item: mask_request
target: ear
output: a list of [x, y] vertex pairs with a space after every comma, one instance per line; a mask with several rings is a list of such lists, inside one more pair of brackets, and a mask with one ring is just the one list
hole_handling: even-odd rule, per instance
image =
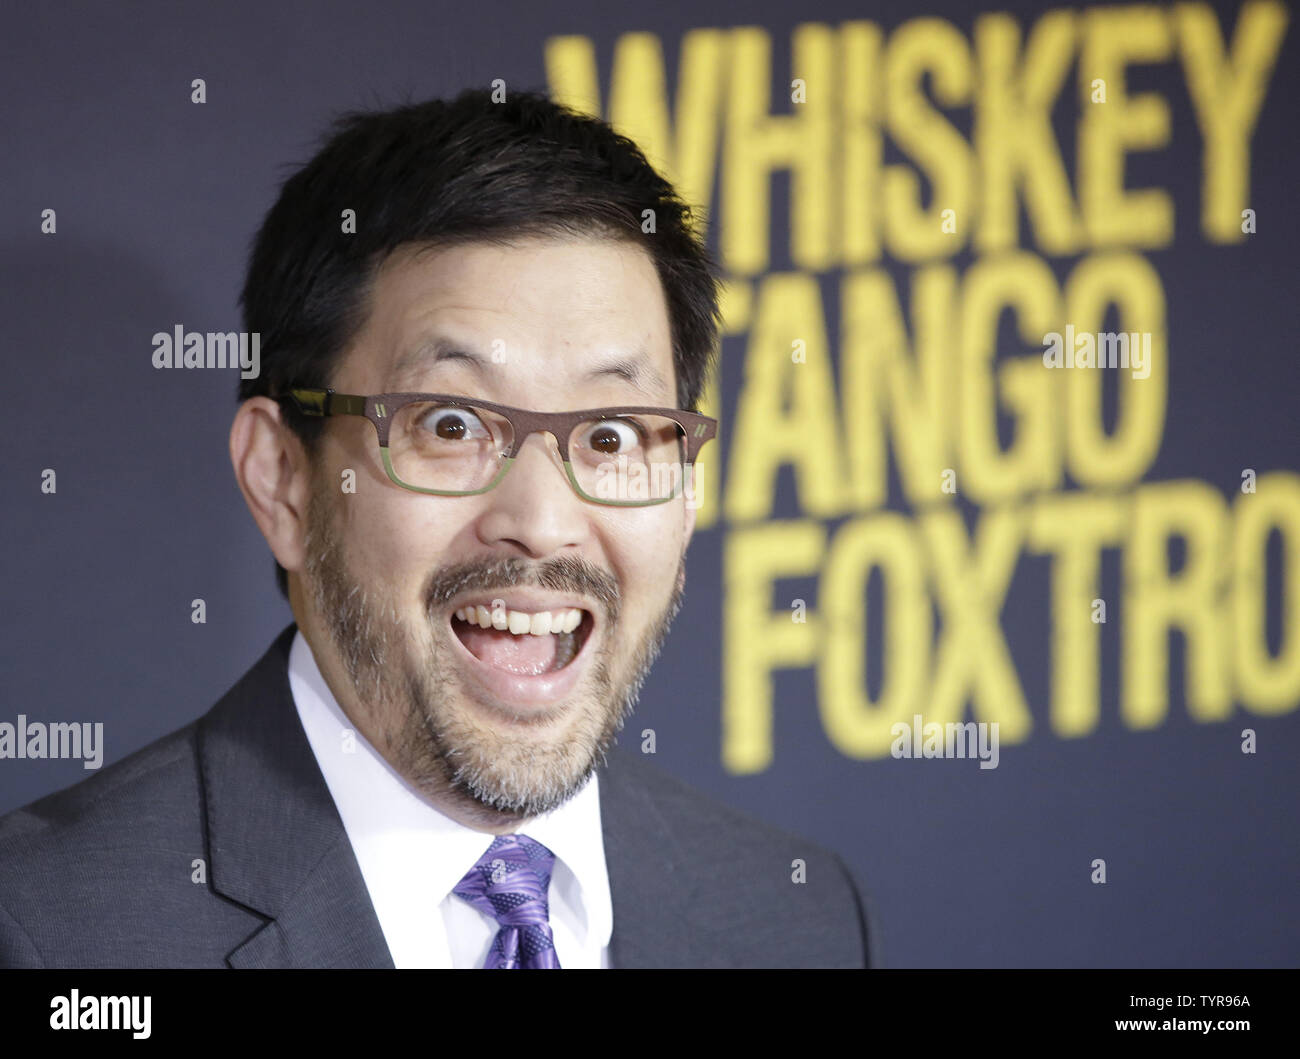
[[300, 571], [304, 563], [302, 541], [311, 484], [310, 465], [302, 443], [283, 421], [280, 406], [270, 398], [254, 397], [245, 401], [236, 413], [230, 432], [229, 449], [236, 480], [253, 517], [278, 562], [289, 572]]

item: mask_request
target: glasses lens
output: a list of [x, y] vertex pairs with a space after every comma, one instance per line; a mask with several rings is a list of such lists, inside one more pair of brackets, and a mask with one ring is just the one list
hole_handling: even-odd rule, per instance
[[389, 455], [394, 472], [404, 484], [420, 489], [451, 492], [473, 492], [487, 487], [503, 467], [505, 454], [512, 445], [512, 433], [508, 420], [496, 413], [468, 405], [417, 402], [401, 407], [392, 418], [389, 437]]
[[675, 420], [665, 416], [638, 413], [591, 420], [578, 424], [569, 440], [569, 456], [578, 487], [586, 498], [599, 502], [621, 504], [649, 503], [674, 497], [682, 491], [685, 438], [683, 430]]

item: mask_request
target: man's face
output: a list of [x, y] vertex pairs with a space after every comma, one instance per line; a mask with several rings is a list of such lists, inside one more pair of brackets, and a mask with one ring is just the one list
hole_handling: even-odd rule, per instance
[[[491, 831], [557, 807], [580, 789], [626, 718], [679, 606], [694, 512], [683, 498], [647, 507], [609, 507], [578, 498], [568, 483], [553, 437], [531, 434], [502, 482], [482, 495], [446, 497], [409, 492], [387, 480], [372, 425], [360, 417], [328, 419], [315, 472], [304, 538], [304, 594], [295, 592], [295, 608], [326, 679], [357, 726], [408, 781], [461, 821]], [[370, 315], [332, 381], [344, 393], [429, 392], [461, 395], [543, 412], [621, 405], [677, 406], [667, 308], [654, 264], [643, 250], [621, 242], [530, 239], [508, 248], [482, 243], [424, 252], [402, 247], [381, 267], [371, 292]], [[472, 627], [454, 612], [483, 605], [489, 613], [584, 612], [574, 633], [533, 635]], [[435, 337], [478, 359], [418, 352]], [[637, 367], [638, 382], [600, 368], [622, 359]], [[355, 493], [340, 488], [346, 469], [355, 471]]]

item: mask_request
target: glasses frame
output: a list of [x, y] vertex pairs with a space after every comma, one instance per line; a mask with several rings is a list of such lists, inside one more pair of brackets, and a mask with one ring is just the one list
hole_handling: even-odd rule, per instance
[[[575, 427], [585, 421], [616, 418], [626, 414], [655, 414], [672, 419], [682, 429], [685, 446], [683, 468], [693, 466], [703, 445], [717, 435], [717, 419], [683, 409], [642, 406], [620, 406], [551, 413], [517, 408], [462, 395], [406, 392], [362, 395], [336, 393], [333, 389], [292, 388], [284, 393], [271, 395], [274, 400], [292, 400], [301, 414], [314, 417], [361, 416], [371, 421], [376, 431], [383, 465], [391, 482], [408, 491], [441, 496], [466, 496], [486, 493], [500, 483], [515, 461], [524, 442], [535, 432], [549, 433], [555, 438], [571, 487], [580, 498], [606, 506], [644, 507], [673, 501], [680, 493], [681, 482], [676, 483], [671, 496], [650, 500], [612, 500], [593, 497], [583, 491], [577, 481], [568, 455], [569, 439]], [[501, 455], [501, 468], [485, 487], [468, 491], [446, 491], [414, 486], [398, 478], [389, 453], [389, 433], [392, 416], [406, 405], [425, 402], [484, 409], [500, 415], [510, 423], [512, 435], [509, 451]]]

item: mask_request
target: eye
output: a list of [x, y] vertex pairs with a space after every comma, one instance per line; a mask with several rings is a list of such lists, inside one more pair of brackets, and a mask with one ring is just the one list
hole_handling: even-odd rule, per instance
[[596, 421], [590, 425], [580, 443], [584, 447], [596, 452], [612, 455], [625, 453], [638, 447], [645, 435], [643, 428], [635, 420], [627, 418], [616, 418]]
[[474, 412], [468, 409], [454, 406], [439, 406], [431, 409], [421, 416], [419, 423], [422, 430], [443, 441], [459, 441], [490, 440], [492, 436], [491, 432]]

